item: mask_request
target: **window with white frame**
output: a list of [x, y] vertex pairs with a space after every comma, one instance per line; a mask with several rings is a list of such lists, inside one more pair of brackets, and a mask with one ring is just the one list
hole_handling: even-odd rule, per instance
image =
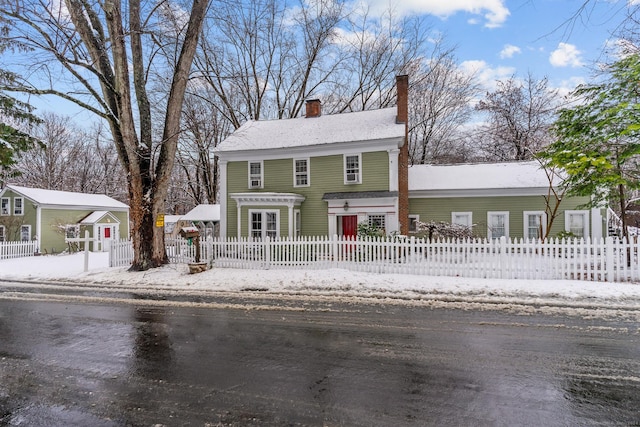
[[541, 211], [524, 211], [523, 215], [524, 231], [523, 237], [530, 239], [540, 239], [544, 238], [546, 231], [546, 217], [545, 212]]
[[304, 187], [310, 185], [309, 170], [309, 159], [294, 159], [294, 187]]
[[249, 175], [249, 188], [253, 189], [258, 188], [263, 188], [263, 161], [257, 161], [248, 163]]
[[80, 228], [79, 224], [69, 224], [65, 226], [65, 234], [66, 238], [76, 238], [80, 237]]
[[588, 229], [589, 231], [588, 216], [588, 211], [572, 210], [566, 210], [565, 213], [565, 231], [572, 233], [576, 237], [580, 238], [589, 236]]
[[279, 211], [275, 210], [250, 210], [249, 215], [250, 225], [249, 223], [250, 235], [253, 239], [275, 238], [279, 236]]
[[361, 157], [360, 153], [355, 155], [344, 155], [344, 180], [345, 184], [357, 184], [361, 183]]
[[29, 225], [22, 225], [20, 229], [20, 236], [21, 241], [27, 241], [31, 240], [31, 226]]
[[3, 215], [10, 215], [10, 198], [8, 197], [3, 197], [2, 199], [1, 197], [0, 208], [0, 214]]
[[24, 213], [24, 199], [21, 197], [15, 197], [14, 200], [14, 215], [23, 215]]
[[467, 227], [472, 227], [472, 212], [452, 212], [451, 215], [451, 223], [457, 225], [459, 225]]
[[0, 225], [0, 242], [5, 242], [6, 240], [6, 229], [4, 225]]
[[384, 215], [368, 215], [368, 224], [371, 228], [375, 228], [382, 231], [384, 234], [386, 225], [385, 223], [386, 221], [386, 216]]
[[487, 212], [487, 220], [488, 228], [487, 237], [492, 238], [509, 237], [509, 212]]
[[418, 232], [418, 229], [419, 215], [409, 215], [409, 228], [408, 226], [409, 233], [414, 233]]

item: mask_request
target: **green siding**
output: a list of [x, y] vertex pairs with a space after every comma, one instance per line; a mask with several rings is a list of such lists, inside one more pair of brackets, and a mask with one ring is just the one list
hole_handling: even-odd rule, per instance
[[[43, 208], [40, 213], [41, 225], [39, 240], [40, 240], [40, 251], [48, 253], [59, 253], [66, 249], [64, 228], [68, 224], [75, 224], [94, 211], [87, 209], [61, 209]], [[20, 216], [6, 215], [0, 215], [0, 224], [4, 225], [7, 231], [7, 239], [12, 240], [19, 240], [20, 225], [31, 225], [31, 239], [35, 238], [38, 230], [37, 225], [37, 208], [32, 201], [24, 198], [24, 215]], [[111, 212], [119, 221], [120, 239], [128, 239], [128, 212]], [[13, 197], [22, 197], [7, 189], [1, 197], [9, 197], [11, 201], [11, 207], [13, 213]], [[92, 227], [87, 228], [92, 234]], [[107, 223], [106, 220], [101, 222]]]
[[[543, 196], [494, 196], [492, 197], [426, 198], [410, 198], [410, 215], [419, 215], [422, 222], [432, 221], [440, 221], [451, 222], [451, 212], [472, 212], [472, 221], [474, 225], [474, 233], [480, 237], [487, 237], [487, 212], [492, 211], [509, 211], [509, 236], [517, 238], [523, 237], [524, 231], [524, 211], [545, 211], [545, 202]], [[552, 226], [550, 236], [555, 236], [564, 229], [564, 210], [575, 210], [579, 206], [587, 202], [588, 198], [567, 198], [561, 203], [559, 211]]]
[[[0, 224], [5, 226], [6, 239], [14, 241], [20, 240], [20, 230], [22, 225], [31, 225], [31, 234], [30, 239], [34, 238], [36, 234], [36, 210], [34, 207], [32, 202], [26, 198], [7, 189], [1, 197], [10, 199], [10, 215], [0, 215]], [[23, 215], [13, 215], [15, 198], [23, 198]]]
[[[248, 162], [228, 162], [227, 167], [227, 194], [254, 192], [296, 193], [305, 197], [305, 201], [300, 205], [301, 217], [301, 234], [309, 236], [316, 235], [327, 235], [328, 228], [327, 202], [321, 200], [324, 194], [330, 192], [387, 191], [389, 187], [389, 154], [386, 151], [363, 153], [361, 166], [362, 184], [344, 185], [344, 164], [343, 155], [322, 156], [309, 158], [310, 185], [305, 187], [294, 187], [293, 158], [264, 161], [264, 188], [259, 190], [248, 189]], [[227, 236], [237, 236], [237, 207], [234, 199], [228, 198], [227, 209]], [[273, 207], [255, 205], [257, 206], [243, 207], [241, 236], [247, 236], [248, 225], [247, 210], [260, 208], [269, 209]], [[288, 210], [282, 207], [280, 217], [280, 236], [288, 236]]]

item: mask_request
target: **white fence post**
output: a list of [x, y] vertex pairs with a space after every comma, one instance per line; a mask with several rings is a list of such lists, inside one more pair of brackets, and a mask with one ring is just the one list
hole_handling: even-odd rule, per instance
[[613, 239], [611, 236], [607, 236], [606, 241], [606, 280], [609, 282], [613, 282], [615, 277], [614, 260], [614, 248]]
[[84, 244], [85, 245], [84, 252], [84, 272], [88, 272], [89, 256], [89, 231], [85, 229]]
[[501, 236], [499, 242], [500, 253], [499, 257], [500, 277], [502, 279], [507, 278], [507, 261], [508, 263], [507, 256], [507, 242], [505, 236]]

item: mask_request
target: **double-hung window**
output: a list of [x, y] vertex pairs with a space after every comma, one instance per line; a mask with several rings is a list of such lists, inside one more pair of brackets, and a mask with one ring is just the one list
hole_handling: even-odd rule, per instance
[[523, 220], [524, 222], [524, 237], [528, 239], [541, 239], [545, 236], [546, 228], [545, 213], [541, 211], [525, 211]]
[[344, 155], [344, 180], [345, 184], [357, 184], [361, 183], [361, 154], [356, 154], [354, 155]]
[[279, 211], [275, 210], [249, 210], [250, 225], [249, 223], [250, 230], [250, 234], [253, 239], [275, 238], [279, 236]]
[[21, 242], [22, 241], [27, 241], [31, 240], [31, 226], [29, 225], [22, 225], [20, 229]]
[[294, 187], [304, 187], [310, 185], [309, 168], [309, 159], [293, 159], [294, 173]]
[[488, 233], [487, 234], [489, 238], [493, 238], [494, 239], [509, 236], [509, 212], [487, 212]]
[[263, 161], [250, 161], [248, 164], [249, 181], [248, 186], [251, 189], [258, 189], [263, 188]]
[[10, 210], [10, 198], [8, 197], [3, 197], [2, 199], [1, 197], [0, 208], [0, 214], [3, 215], [10, 215], [11, 211]]
[[451, 224], [463, 226], [468, 228], [472, 227], [472, 212], [451, 212]]
[[5, 242], [6, 240], [6, 229], [4, 225], [0, 225], [0, 242]]
[[15, 197], [14, 200], [14, 215], [24, 215], [24, 199], [21, 197]]
[[572, 210], [566, 210], [565, 213], [565, 231], [572, 233], [576, 237], [580, 238], [584, 237], [588, 237], [589, 233], [588, 232], [588, 211]]

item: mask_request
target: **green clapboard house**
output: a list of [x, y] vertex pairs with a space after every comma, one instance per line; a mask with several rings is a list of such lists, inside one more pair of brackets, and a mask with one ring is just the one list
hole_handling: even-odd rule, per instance
[[[546, 234], [547, 221], [545, 196], [549, 194], [549, 178], [538, 162], [526, 162], [489, 163], [450, 165], [416, 165], [409, 167], [409, 198], [411, 223], [431, 221], [453, 223], [472, 227], [474, 234], [479, 237], [498, 238], [503, 236], [515, 238], [537, 238]], [[605, 229], [606, 209], [585, 209], [581, 207], [590, 201], [588, 197], [565, 197], [560, 204], [549, 234], [552, 238], [564, 232], [571, 232], [574, 236], [601, 238]]]
[[0, 241], [15, 241], [36, 240], [41, 253], [59, 253], [68, 248], [66, 237], [84, 237], [86, 229], [93, 242], [92, 250], [107, 250], [110, 242], [114, 239], [126, 239], [129, 235], [129, 206], [105, 195], [80, 193], [30, 188], [13, 185], [7, 185], [0, 193]]
[[407, 77], [402, 75], [398, 79], [399, 104], [404, 107], [322, 116], [320, 100], [308, 100], [306, 106], [306, 116], [292, 119], [264, 121], [249, 121], [239, 128], [216, 148], [220, 174], [221, 236], [258, 238], [299, 236], [356, 235], [358, 223], [366, 221], [382, 228], [389, 234], [401, 230], [401, 211], [408, 209], [406, 175], [400, 176], [403, 149], [406, 166], [406, 107]]
[[[380, 228], [387, 234], [398, 233], [406, 235], [416, 232], [417, 221], [444, 221], [472, 226], [475, 235], [482, 237], [538, 237], [545, 229], [545, 200], [549, 185], [545, 172], [531, 162], [448, 166], [409, 166], [407, 145], [408, 81], [406, 76], [397, 77], [397, 107], [332, 115], [322, 115], [319, 100], [307, 100], [305, 117], [295, 119], [246, 122], [215, 149], [219, 161], [221, 218], [220, 236], [246, 238], [310, 236], [355, 235], [359, 224], [363, 223]], [[579, 236], [601, 237], [604, 227], [600, 210], [579, 209], [589, 198], [565, 198], [551, 230], [551, 237], [565, 230]]]

